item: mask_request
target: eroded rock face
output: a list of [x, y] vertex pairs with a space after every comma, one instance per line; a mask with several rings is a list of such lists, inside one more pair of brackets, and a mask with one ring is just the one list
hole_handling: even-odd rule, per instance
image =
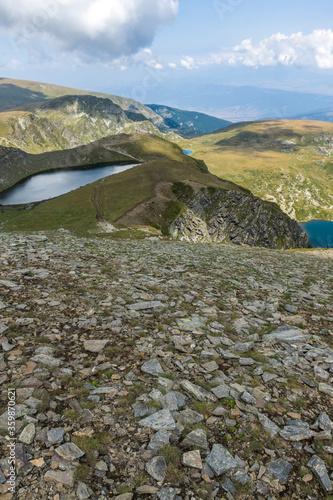
[[183, 241], [226, 243], [231, 243], [239, 245], [257, 246], [280, 249], [285, 248], [306, 248], [311, 247], [306, 234], [295, 221], [285, 214], [275, 205], [264, 201], [252, 195], [235, 191], [217, 190], [213, 191], [208, 188], [195, 193], [190, 199], [186, 200], [187, 210], [177, 217], [170, 226], [169, 231], [172, 236]]

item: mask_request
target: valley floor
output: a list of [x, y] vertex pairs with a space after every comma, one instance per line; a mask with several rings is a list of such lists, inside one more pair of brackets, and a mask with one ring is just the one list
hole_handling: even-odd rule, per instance
[[[333, 267], [331, 259], [322, 258], [325, 252], [287, 252], [219, 245], [195, 245], [152, 238], [140, 241], [76, 238], [66, 230], [45, 233], [1, 233], [0, 246], [0, 457], [0, 498], [4, 499], [155, 499], [332, 499], [333, 453], [332, 433], [333, 409]], [[16, 475], [15, 494], [9, 491], [8, 395], [16, 393], [16, 431], [15, 435]]]

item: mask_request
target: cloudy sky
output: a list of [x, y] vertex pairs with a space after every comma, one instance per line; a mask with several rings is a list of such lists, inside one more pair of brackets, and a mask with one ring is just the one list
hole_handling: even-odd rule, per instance
[[14, 0], [0, 0], [0, 76], [34, 80], [86, 89], [127, 95], [147, 102], [147, 89], [153, 85], [157, 88], [170, 84], [196, 82], [201, 85], [215, 83], [238, 85], [251, 85], [311, 92], [333, 93], [331, 85], [333, 73], [333, 8], [330, 0], [221, 0]]

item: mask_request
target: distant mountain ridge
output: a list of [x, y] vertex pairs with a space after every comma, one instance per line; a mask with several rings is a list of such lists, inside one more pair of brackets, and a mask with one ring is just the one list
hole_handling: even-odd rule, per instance
[[[206, 116], [190, 124], [180, 124], [180, 121], [166, 119], [152, 109], [132, 99], [111, 95], [80, 90], [43, 83], [2, 78], [0, 82], [0, 145], [20, 148], [30, 152], [39, 153], [47, 150], [69, 148], [88, 143], [106, 136], [118, 133], [146, 132], [170, 139], [174, 139], [176, 135], [191, 137], [203, 134], [203, 121], [208, 130], [222, 127], [225, 122], [214, 117]], [[190, 112], [189, 116], [195, 115]], [[208, 123], [212, 124], [207, 128]]]
[[230, 125], [232, 122], [228, 121], [212, 116], [206, 114], [193, 111], [188, 111], [161, 105], [151, 104], [145, 105], [162, 117], [165, 123], [172, 128], [178, 129], [183, 132], [187, 132], [188, 136], [194, 135], [197, 131], [198, 134], [208, 134], [220, 129], [224, 128]]

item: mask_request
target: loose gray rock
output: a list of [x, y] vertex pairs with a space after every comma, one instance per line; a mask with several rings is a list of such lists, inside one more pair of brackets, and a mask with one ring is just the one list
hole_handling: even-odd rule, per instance
[[134, 417], [137, 418], [141, 418], [145, 416], [149, 413], [149, 409], [147, 405], [143, 403], [136, 403], [132, 405], [132, 407], [134, 411]]
[[23, 443], [28, 445], [32, 443], [34, 439], [36, 432], [35, 424], [34, 423], [30, 423], [24, 428], [20, 435], [18, 439]]
[[196, 399], [200, 401], [210, 401], [214, 402], [216, 401], [216, 397], [205, 389], [201, 387], [194, 384], [187, 380], [183, 380], [180, 384], [183, 389], [192, 396]]
[[158, 456], [153, 458], [147, 463], [146, 468], [147, 472], [157, 481], [164, 481], [164, 479], [166, 475], [167, 469], [167, 465], [165, 460], [164, 457]]
[[292, 466], [290, 463], [283, 459], [279, 459], [269, 463], [267, 466], [267, 471], [271, 473], [273, 477], [279, 479], [279, 482], [283, 484], [287, 481], [292, 468]]
[[151, 359], [142, 365], [141, 368], [142, 371], [151, 375], [157, 376], [163, 374], [164, 372], [158, 360], [154, 359]]
[[183, 407], [184, 406], [187, 399], [187, 397], [183, 394], [179, 392], [175, 391], [171, 391], [161, 398], [161, 403], [163, 407], [168, 409], [171, 411], [176, 411]]
[[179, 495], [181, 492], [181, 490], [179, 489], [168, 487], [160, 490], [157, 494], [158, 499], [161, 500], [174, 500], [178, 494]]
[[278, 328], [272, 332], [268, 334], [263, 336], [263, 340], [266, 342], [285, 342], [287, 343], [302, 342], [306, 341], [309, 337], [308, 335], [305, 335], [301, 329], [297, 327], [288, 325], [283, 325]]
[[222, 384], [212, 389], [212, 391], [214, 394], [218, 399], [222, 399], [230, 396], [230, 390], [229, 386], [225, 384]]
[[172, 430], [176, 428], [174, 419], [171, 414], [170, 410], [165, 409], [151, 415], [147, 417], [139, 422], [141, 426], [153, 428], [155, 431], [161, 430]]
[[207, 439], [207, 434], [205, 430], [203, 429], [195, 429], [188, 434], [184, 440], [183, 439], [182, 446], [185, 448], [193, 448], [197, 447], [202, 449], [207, 450], [209, 447]]
[[47, 433], [47, 439], [50, 444], [55, 444], [61, 442], [62, 442], [64, 435], [65, 432], [63, 428], [52, 428], [54, 429], [50, 429]]
[[218, 477], [219, 476], [238, 466], [238, 463], [229, 452], [226, 448], [219, 444], [214, 444], [210, 453], [206, 458], [206, 462]]
[[273, 437], [274, 437], [280, 433], [280, 428], [273, 422], [267, 417], [265, 415], [258, 413], [258, 418], [262, 425], [264, 429], [265, 430]]
[[96, 353], [101, 352], [109, 342], [109, 340], [107, 339], [101, 340], [103, 339], [100, 339], [96, 340], [88, 340], [84, 341], [84, 349], [89, 352]]
[[91, 496], [85, 483], [81, 482], [78, 482], [77, 490], [76, 491], [77, 499], [80, 500], [85, 500], [90, 498], [90, 496]]
[[169, 444], [171, 433], [163, 430], [159, 430], [154, 436], [153, 435], [148, 445], [148, 448], [152, 450], [156, 450], [157, 451], [167, 444]]
[[64, 459], [71, 461], [73, 461], [81, 457], [85, 454], [75, 443], [69, 442], [62, 445], [55, 449], [56, 453]]
[[309, 424], [303, 421], [295, 420], [287, 422], [286, 426], [280, 431], [280, 436], [287, 440], [294, 441], [299, 441], [311, 438], [316, 433], [309, 428]]
[[326, 466], [322, 459], [316, 455], [314, 455], [307, 464], [307, 466], [314, 474], [319, 482], [326, 493], [332, 492], [332, 483], [328, 475], [327, 471]]

